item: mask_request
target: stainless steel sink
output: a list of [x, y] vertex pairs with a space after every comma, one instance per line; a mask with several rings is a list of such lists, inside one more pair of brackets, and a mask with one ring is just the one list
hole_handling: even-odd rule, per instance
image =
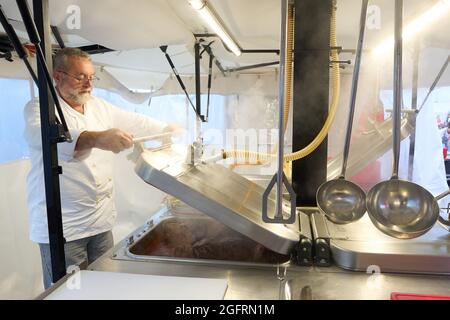
[[179, 204], [170, 208], [163, 209], [155, 215], [143, 226], [130, 235], [125, 243], [125, 247], [120, 249], [114, 254], [113, 259], [144, 261], [146, 260], [182, 262], [198, 264], [210, 264], [263, 267], [286, 266], [291, 264], [291, 256], [272, 251], [244, 235], [237, 232], [214, 219], [202, 213], [183, 204]]

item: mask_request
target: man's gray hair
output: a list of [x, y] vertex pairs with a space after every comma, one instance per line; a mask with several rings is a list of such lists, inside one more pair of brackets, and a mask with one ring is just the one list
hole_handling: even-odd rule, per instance
[[53, 69], [56, 70], [63, 70], [63, 71], [67, 70], [69, 66], [68, 63], [68, 58], [71, 57], [78, 57], [87, 59], [92, 62], [90, 55], [87, 53], [77, 48], [63, 48], [56, 52], [56, 53], [53, 59]]

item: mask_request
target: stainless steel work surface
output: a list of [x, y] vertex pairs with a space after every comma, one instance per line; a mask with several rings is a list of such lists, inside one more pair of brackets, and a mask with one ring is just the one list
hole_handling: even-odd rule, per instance
[[143, 275], [139, 274], [81, 270], [67, 278], [66, 282], [56, 288], [43, 299], [49, 300], [160, 300], [205, 300], [212, 299], [216, 300], [223, 299], [227, 286], [226, 279], [212, 279], [196, 277], [176, 277], [152, 275]]
[[[401, 240], [390, 237], [379, 231], [371, 222], [367, 215], [357, 222], [345, 225], [337, 225], [326, 219], [323, 214], [317, 212], [312, 220], [317, 226], [312, 229], [321, 229], [321, 237], [325, 238], [324, 234], [328, 233], [329, 242], [334, 262], [339, 266], [346, 269], [365, 271], [369, 269], [387, 272], [442, 274], [450, 274], [450, 233], [437, 224], [427, 233], [415, 239]], [[325, 231], [321, 222], [325, 221]], [[317, 219], [321, 215], [324, 219]]]
[[[212, 259], [206, 264], [205, 259], [201, 261], [174, 259], [146, 259], [141, 256], [125, 257], [129, 248], [157, 225], [158, 216], [164, 219], [165, 207], [153, 215], [147, 222], [137, 229], [89, 266], [87, 270], [175, 277], [183, 277], [221, 279], [225, 279], [228, 285], [224, 299], [230, 300], [299, 299], [303, 298], [301, 293], [306, 288], [312, 289], [311, 299], [390, 299], [391, 292], [444, 295], [450, 295], [450, 277], [442, 275], [404, 274], [389, 273], [384, 270], [369, 269], [362, 272], [345, 270], [334, 266], [321, 268], [300, 266], [290, 263], [262, 265], [258, 263], [249, 264], [229, 263]], [[170, 213], [192, 213], [192, 209], [176, 202], [176, 208], [171, 208]], [[326, 227], [321, 231], [323, 235], [328, 232]]]
[[[300, 291], [308, 285], [312, 290], [312, 300], [369, 299], [389, 300], [391, 292], [404, 292], [424, 294], [450, 295], [450, 278], [446, 276], [399, 274], [382, 273], [378, 274], [343, 270], [335, 267], [318, 268], [314, 267], [301, 267], [292, 265], [287, 268], [285, 277], [286, 287], [290, 292], [291, 299], [296, 300], [301, 298]], [[224, 299], [229, 300], [277, 300], [286, 296], [280, 296], [280, 288], [283, 282], [277, 275], [277, 267], [267, 268], [227, 266], [221, 264], [211, 265], [175, 262], [139, 261], [132, 261], [116, 260], [111, 258], [114, 252], [125, 244], [120, 243], [88, 267], [89, 270], [105, 271], [180, 277], [195, 277], [219, 279], [226, 279], [228, 286]]]
[[[159, 151], [143, 151], [136, 165], [135, 171], [144, 181], [184, 202], [190, 206], [216, 219], [231, 228], [243, 234], [276, 252], [283, 254], [288, 254], [300, 240], [302, 232], [298, 219], [293, 225], [269, 224], [262, 221], [262, 195], [265, 189], [261, 186], [227, 169], [221, 165], [213, 163], [193, 165], [184, 164], [182, 156], [170, 147]], [[272, 195], [268, 200], [268, 212], [275, 212], [275, 200]], [[284, 209], [285, 214], [289, 214], [290, 208], [285, 204]]]

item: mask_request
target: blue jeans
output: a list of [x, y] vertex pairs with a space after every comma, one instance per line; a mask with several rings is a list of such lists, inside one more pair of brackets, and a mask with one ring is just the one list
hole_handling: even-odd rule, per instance
[[[111, 231], [106, 232], [89, 237], [76, 240], [65, 243], [64, 247], [65, 251], [65, 256], [66, 268], [75, 265], [77, 266], [86, 261], [89, 265], [111, 248], [113, 247], [113, 235]], [[50, 250], [50, 244], [39, 243], [43, 273], [44, 287], [46, 289], [52, 285], [52, 272]]]

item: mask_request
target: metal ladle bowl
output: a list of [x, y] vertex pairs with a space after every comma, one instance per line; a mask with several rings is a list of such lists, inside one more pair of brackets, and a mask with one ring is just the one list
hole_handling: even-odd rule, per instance
[[350, 100], [349, 113], [347, 123], [347, 130], [345, 140], [341, 173], [339, 178], [328, 181], [319, 186], [316, 195], [316, 200], [318, 208], [324, 213], [329, 220], [337, 224], [345, 224], [353, 222], [361, 218], [366, 213], [366, 196], [364, 191], [357, 185], [351, 181], [345, 180], [345, 176], [350, 146], [352, 127], [355, 110], [355, 105], [357, 93], [358, 81], [363, 45], [365, 25], [368, 5], [368, 0], [363, 0], [361, 6], [361, 12], [359, 30], [358, 42], [352, 79], [352, 84]]
[[381, 231], [390, 236], [401, 239], [410, 239], [418, 237], [429, 231], [436, 222], [439, 216], [439, 206], [432, 194], [422, 187], [414, 183], [398, 179], [399, 160], [400, 150], [400, 129], [402, 97], [402, 44], [403, 0], [395, 0], [394, 71], [394, 102], [393, 125], [393, 171], [391, 179], [377, 184], [369, 192], [367, 198], [367, 210], [372, 223]]
[[422, 187], [413, 183], [407, 181], [395, 179], [379, 183], [371, 189], [367, 195], [367, 210], [372, 223], [381, 231], [396, 238], [403, 239], [410, 239], [418, 237], [424, 234], [432, 228], [439, 216], [439, 208], [432, 194]]
[[317, 191], [316, 198], [319, 209], [326, 213], [328, 219], [337, 224], [347, 224], [358, 220], [366, 213], [366, 196], [364, 191], [359, 186], [352, 182], [340, 177], [339, 179], [331, 180], [321, 185]]

